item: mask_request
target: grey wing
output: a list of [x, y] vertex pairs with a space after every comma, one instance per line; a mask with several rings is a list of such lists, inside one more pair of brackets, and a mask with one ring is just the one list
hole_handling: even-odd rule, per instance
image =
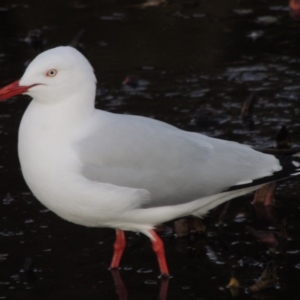
[[90, 180], [108, 183], [120, 186], [149, 190], [152, 198], [148, 205], [149, 207], [180, 204], [221, 192], [234, 185], [271, 174], [278, 166], [277, 160], [272, 156], [259, 153], [244, 145], [207, 137], [200, 134], [183, 131], [165, 123], [150, 119], [136, 116], [110, 114], [101, 112], [101, 123], [99, 116], [92, 127], [95, 128], [86, 136], [81, 139], [77, 146], [78, 152], [83, 164], [82, 174]]

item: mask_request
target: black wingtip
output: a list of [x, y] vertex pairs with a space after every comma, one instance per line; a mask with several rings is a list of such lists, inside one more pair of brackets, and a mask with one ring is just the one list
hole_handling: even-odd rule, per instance
[[253, 186], [257, 186], [265, 184], [272, 182], [284, 180], [295, 177], [300, 176], [300, 152], [298, 153], [297, 153], [292, 156], [285, 156], [278, 160], [282, 168], [281, 170], [275, 172], [269, 176], [254, 179], [248, 181], [243, 184], [237, 184], [233, 186], [232, 186], [228, 189], [225, 191], [231, 191], [238, 190], [246, 188]]

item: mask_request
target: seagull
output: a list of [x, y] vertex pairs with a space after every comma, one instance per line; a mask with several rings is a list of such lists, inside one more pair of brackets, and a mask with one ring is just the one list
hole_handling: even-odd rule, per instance
[[184, 131], [164, 122], [140, 116], [117, 114], [95, 109], [96, 80], [93, 69], [88, 60], [77, 49], [67, 46], [61, 46], [46, 51], [38, 55], [28, 66], [22, 78], [0, 90], [0, 101], [21, 94], [30, 95], [32, 99], [22, 118], [18, 138], [18, 151], [22, 172], [26, 182], [34, 195], [43, 205], [65, 220], [88, 227], [108, 227], [116, 230], [116, 238], [113, 257], [110, 265], [112, 269], [119, 267], [126, 242], [124, 231], [133, 231], [142, 233], [149, 237], [157, 257], [161, 275], [169, 276], [163, 243], [155, 231], [155, 226], [164, 222], [188, 215], [203, 216], [211, 209], [231, 199], [256, 190], [266, 183], [300, 175], [300, 158], [296, 155], [279, 160], [274, 156], [256, 151], [249, 146], [229, 141], [208, 137], [198, 133]]

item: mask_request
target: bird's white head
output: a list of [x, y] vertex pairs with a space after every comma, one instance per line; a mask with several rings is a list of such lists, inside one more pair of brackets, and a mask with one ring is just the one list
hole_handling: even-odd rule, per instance
[[36, 101], [48, 104], [56, 103], [68, 99], [81, 97], [94, 99], [96, 87], [96, 80], [93, 69], [87, 59], [78, 51], [74, 48], [67, 46], [61, 46], [46, 51], [37, 56], [29, 65], [21, 79], [5, 87], [0, 90], [0, 100], [4, 100], [19, 94], [28, 94]]

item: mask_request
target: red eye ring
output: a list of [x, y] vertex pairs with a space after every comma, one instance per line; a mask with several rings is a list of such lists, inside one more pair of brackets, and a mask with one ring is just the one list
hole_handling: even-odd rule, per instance
[[46, 74], [46, 76], [51, 77], [52, 77], [56, 76], [57, 72], [57, 70], [56, 69], [53, 69], [49, 70]]

